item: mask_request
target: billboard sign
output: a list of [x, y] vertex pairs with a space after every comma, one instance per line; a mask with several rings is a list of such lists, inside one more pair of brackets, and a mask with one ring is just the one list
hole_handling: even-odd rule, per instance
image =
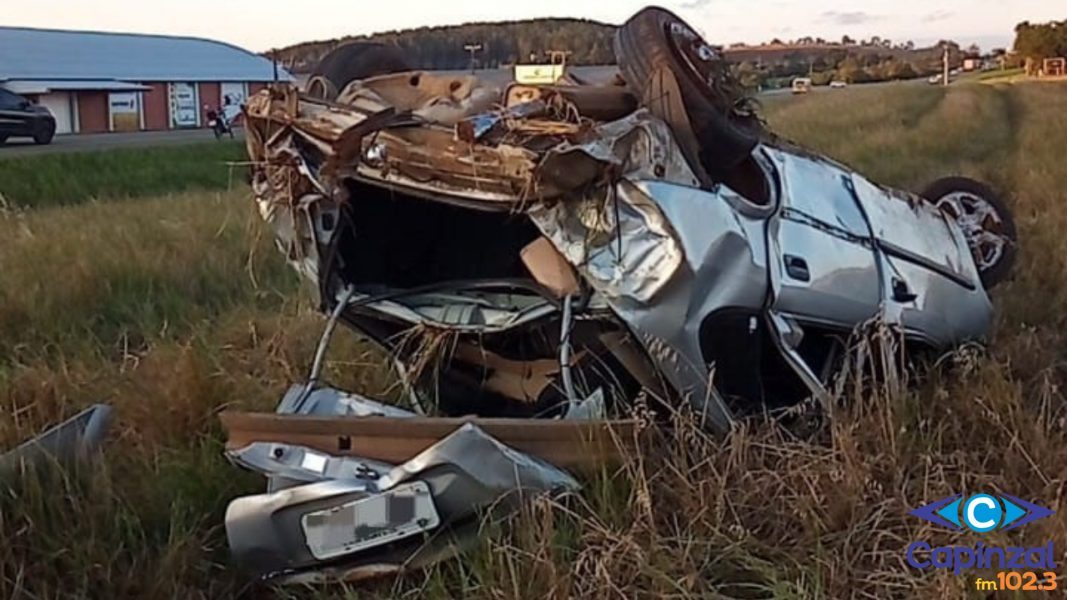
[[194, 128], [199, 126], [199, 120], [198, 95], [196, 85], [192, 83], [177, 82], [179, 83], [169, 83], [170, 115], [172, 128]]
[[109, 96], [109, 125], [111, 131], [138, 131], [141, 127], [140, 104], [140, 94], [136, 92], [111, 92]]

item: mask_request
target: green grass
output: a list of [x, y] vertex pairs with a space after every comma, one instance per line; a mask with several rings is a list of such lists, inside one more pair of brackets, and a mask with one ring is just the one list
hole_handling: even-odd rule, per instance
[[[270, 411], [288, 384], [304, 376], [321, 323], [277, 252], [243, 189], [222, 193], [195, 193], [4, 213], [0, 220], [0, 447], [8, 446], [86, 405], [103, 400], [117, 407], [117, 423], [101, 465], [45, 489], [26, 484], [0, 500], [0, 596], [37, 598], [408, 597], [542, 598], [559, 597], [962, 598], [974, 579], [915, 572], [902, 563], [907, 542], [974, 543], [971, 536], [940, 531], [906, 514], [915, 505], [960, 491], [1003, 491], [1064, 512], [1067, 365], [1067, 187], [1063, 149], [1067, 144], [1067, 87], [1056, 85], [926, 87], [901, 85], [808, 95], [770, 104], [768, 117], [775, 129], [890, 184], [915, 189], [940, 176], [961, 173], [993, 182], [1015, 211], [1022, 245], [1015, 277], [994, 293], [999, 322], [988, 352], [964, 352], [908, 387], [885, 386], [851, 393], [819, 440], [799, 440], [757, 423], [726, 440], [710, 440], [680, 422], [676, 437], [649, 441], [643, 458], [589, 480], [581, 496], [560, 504], [543, 500], [509, 521], [488, 523], [475, 553], [407, 577], [363, 586], [286, 590], [256, 587], [229, 565], [220, 523], [229, 498], [261, 489], [262, 481], [225, 463], [215, 412], [226, 405]], [[382, 359], [355, 336], [341, 331], [329, 363], [329, 379], [344, 387], [386, 394], [391, 384]], [[1067, 521], [1054, 517], [985, 541], [1067, 544]]]
[[225, 190], [242, 181], [244, 170], [229, 167], [226, 163], [247, 160], [240, 142], [224, 141], [220, 142], [167, 147], [118, 149], [95, 152], [64, 153], [24, 156], [0, 157], [0, 206], [34, 208], [79, 204], [94, 199], [110, 199], [128, 197], [141, 197], [193, 190]]
[[1002, 79], [1007, 80], [1025, 76], [1025, 69], [1020, 67], [1020, 68], [1000, 70], [985, 72], [978, 75], [974, 78], [978, 81], [989, 83]]

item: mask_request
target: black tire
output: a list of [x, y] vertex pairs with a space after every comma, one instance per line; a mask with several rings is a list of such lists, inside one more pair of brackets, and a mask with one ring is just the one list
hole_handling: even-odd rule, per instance
[[[654, 114], [661, 112], [654, 104], [670, 105], [670, 102], [653, 102], [664, 90], [662, 83], [663, 77], [655, 75], [667, 68], [673, 75], [693, 132], [700, 145], [700, 157], [694, 157], [686, 152], [691, 165], [700, 164], [716, 180], [750, 156], [759, 139], [758, 120], [754, 115], [740, 113], [735, 109], [745, 95], [728, 70], [728, 66], [691, 27], [671, 12], [661, 8], [651, 7], [640, 11], [618, 29], [614, 43], [615, 53], [623, 78]], [[669, 115], [656, 114], [671, 124], [676, 137], [685, 137], [687, 133], [679, 131], [678, 119]], [[678, 43], [681, 37], [686, 37], [687, 45]], [[664, 112], [678, 112], [675, 108]], [[683, 52], [683, 47], [693, 52]], [[675, 85], [667, 85], [667, 91]]]
[[[412, 70], [401, 51], [395, 46], [371, 42], [355, 42], [335, 48], [323, 58], [312, 72], [312, 78], [321, 77], [333, 86], [332, 92], [334, 96], [351, 81], [386, 74]], [[329, 95], [331, 91], [326, 91], [325, 95]], [[323, 90], [328, 90], [328, 85]]]
[[54, 137], [55, 131], [55, 124], [45, 124], [40, 127], [33, 137], [34, 141], [37, 145], [46, 145], [51, 143]]
[[933, 182], [920, 195], [932, 202], [959, 225], [967, 239], [983, 285], [988, 291], [1008, 278], [1014, 264], [1017, 248], [1017, 232], [1011, 211], [997, 193], [983, 183], [964, 177], [947, 177]]

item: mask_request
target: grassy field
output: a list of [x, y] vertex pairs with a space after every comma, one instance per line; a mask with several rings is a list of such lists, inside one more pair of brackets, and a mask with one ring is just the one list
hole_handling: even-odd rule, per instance
[[243, 171], [228, 167], [226, 163], [246, 160], [243, 143], [224, 141], [171, 147], [119, 149], [103, 152], [59, 153], [42, 156], [0, 156], [0, 206], [37, 208], [77, 204], [94, 199], [138, 198], [181, 191], [200, 190], [223, 190], [242, 183]]
[[[252, 584], [228, 565], [221, 513], [231, 497], [260, 490], [263, 482], [226, 464], [215, 413], [223, 405], [271, 410], [285, 388], [305, 373], [321, 322], [262, 227], [245, 190], [148, 196], [170, 190], [121, 186], [70, 195], [44, 186], [37, 202], [30, 182], [9, 183], [10, 167], [0, 161], [0, 186], [18, 185], [20, 203], [35, 208], [0, 213], [0, 400], [0, 447], [6, 447], [93, 402], [114, 404], [119, 415], [102, 464], [45, 488], [28, 482], [0, 498], [0, 596], [33, 598], [424, 597], [542, 598], [546, 597], [953, 598], [972, 595], [974, 578], [915, 571], [904, 563], [904, 547], [919, 537], [938, 544], [975, 542], [928, 525], [906, 513], [920, 504], [961, 491], [1000, 491], [1066, 510], [1067, 242], [1067, 161], [1067, 85], [926, 87], [901, 85], [776, 99], [766, 107], [770, 121], [780, 133], [844, 161], [884, 183], [916, 190], [939, 176], [959, 173], [990, 181], [1014, 209], [1022, 243], [1015, 279], [995, 291], [998, 323], [989, 351], [963, 351], [908, 387], [880, 387], [849, 395], [823, 435], [804, 441], [757, 422], [726, 440], [712, 440], [680, 424], [676, 438], [650, 441], [648, 451], [618, 471], [592, 478], [581, 496], [561, 503], [542, 501], [508, 523], [487, 523], [483, 541], [472, 555], [405, 578], [364, 587], [278, 590]], [[328, 378], [339, 385], [389, 393], [382, 361], [346, 332], [332, 351]], [[1067, 544], [1067, 521], [1053, 517], [984, 541]], [[56, 207], [74, 197], [101, 197], [98, 202]], [[36, 172], [28, 158], [20, 173]]]

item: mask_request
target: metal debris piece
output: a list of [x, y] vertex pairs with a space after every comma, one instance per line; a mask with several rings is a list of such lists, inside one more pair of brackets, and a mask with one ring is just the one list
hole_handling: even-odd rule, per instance
[[95, 451], [105, 437], [113, 412], [108, 405], [94, 405], [6, 453], [0, 456], [0, 474], [6, 474], [21, 470], [35, 469], [53, 464], [67, 468]]
[[[438, 543], [454, 544], [452, 536], [421, 535], [474, 518], [480, 511], [513, 506], [524, 494], [578, 490], [577, 481], [559, 468], [502, 444], [476, 425], [467, 423], [376, 481], [339, 477], [260, 495], [239, 498], [230, 503], [226, 516], [227, 535], [233, 555], [240, 564], [264, 577], [282, 577], [294, 581], [307, 581], [310, 574], [324, 568], [319, 577], [326, 579], [325, 572], [344, 579], [396, 572]], [[292, 472], [287, 468], [269, 471], [275, 475]], [[432, 554], [439, 557], [449, 555], [438, 547]]]

